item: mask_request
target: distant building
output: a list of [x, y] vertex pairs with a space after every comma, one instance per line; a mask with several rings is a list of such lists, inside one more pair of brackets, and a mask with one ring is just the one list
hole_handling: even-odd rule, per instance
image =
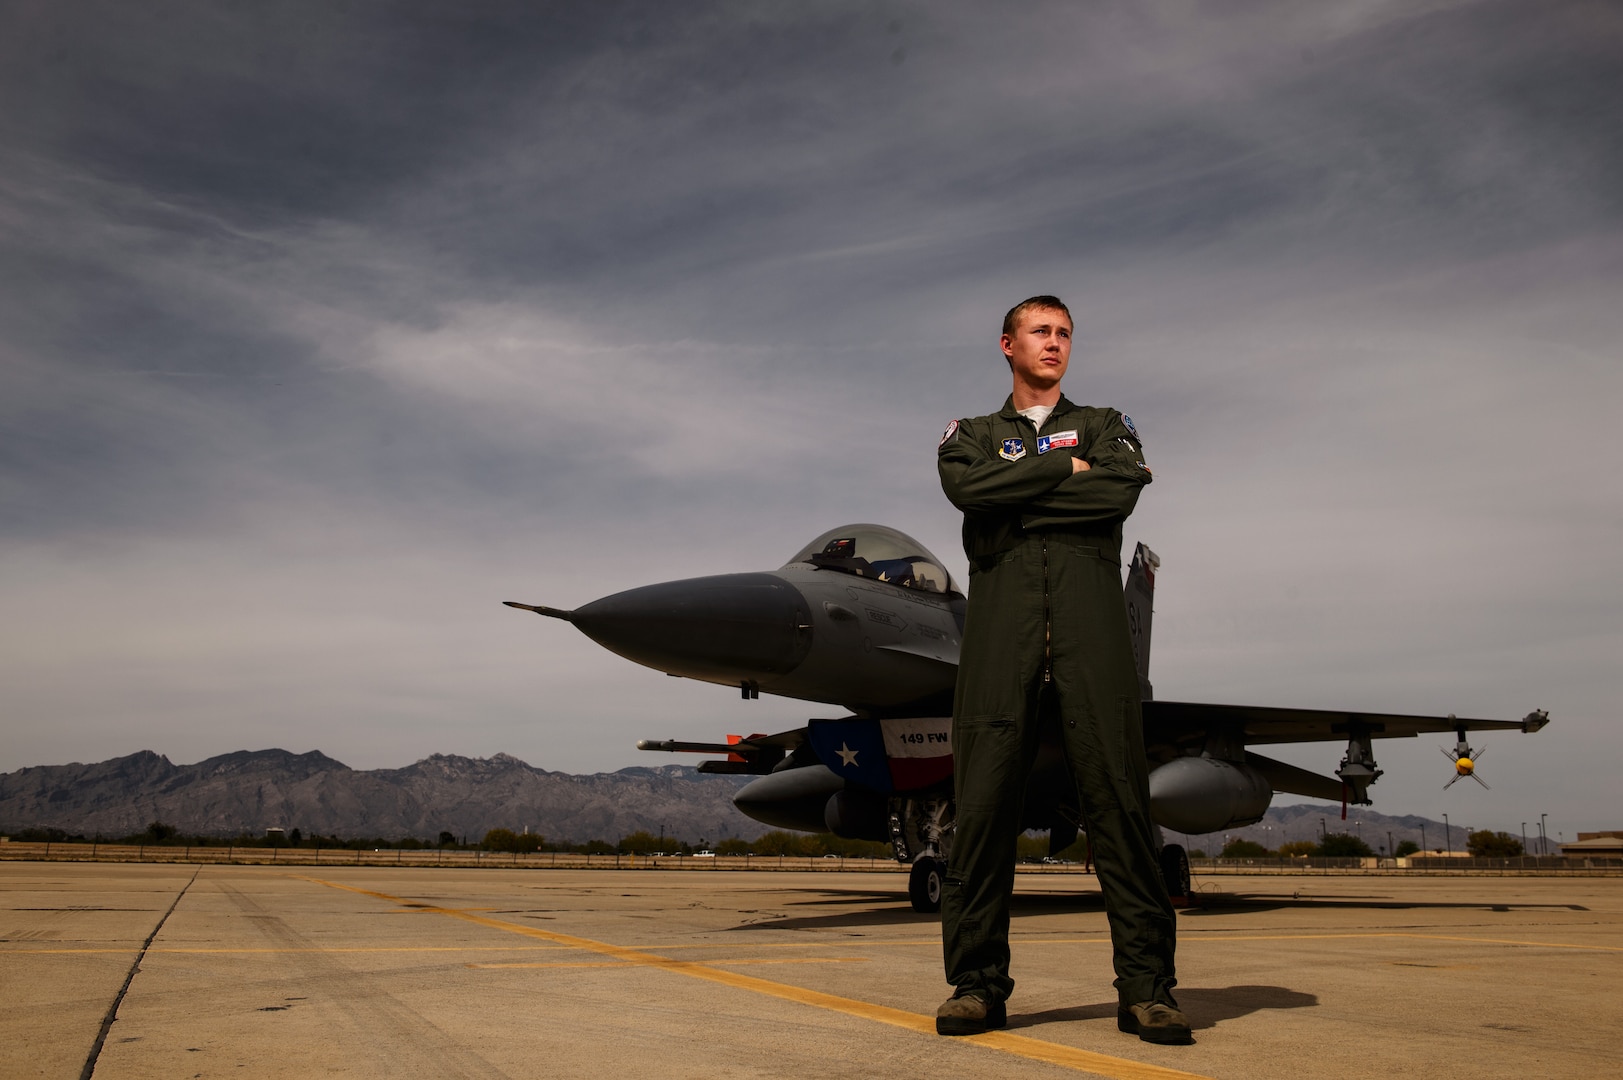
[[1578, 832], [1576, 842], [1560, 844], [1560, 854], [1568, 856], [1583, 855], [1623, 856], [1623, 829], [1597, 832]]
[[275, 842], [284, 842], [286, 838], [286, 833], [284, 828], [280, 827], [268, 827], [265, 831], [265, 840]]

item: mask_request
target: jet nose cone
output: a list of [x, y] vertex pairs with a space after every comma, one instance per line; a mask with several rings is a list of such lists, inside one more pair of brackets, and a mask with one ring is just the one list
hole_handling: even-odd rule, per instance
[[627, 659], [668, 673], [715, 682], [730, 683], [779, 675], [790, 671], [803, 660], [811, 645], [809, 609], [800, 591], [770, 572], [713, 576], [652, 585], [621, 592], [584, 605], [573, 612], [573, 623], [596, 642]]

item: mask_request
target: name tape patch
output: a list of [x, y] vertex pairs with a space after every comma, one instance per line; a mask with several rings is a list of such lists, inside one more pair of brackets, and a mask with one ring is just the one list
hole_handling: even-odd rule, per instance
[[1041, 455], [1054, 448], [1076, 447], [1079, 443], [1077, 430], [1072, 430], [1039, 436], [1037, 443], [1037, 452]]

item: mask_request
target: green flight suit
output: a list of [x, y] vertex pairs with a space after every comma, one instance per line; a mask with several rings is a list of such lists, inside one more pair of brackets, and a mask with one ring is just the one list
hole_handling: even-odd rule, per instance
[[[1000, 412], [950, 425], [939, 447], [938, 465], [944, 493], [964, 512], [963, 539], [970, 566], [969, 602], [957, 682], [952, 733], [956, 820], [942, 900], [945, 972], [958, 993], [974, 992], [997, 1002], [1010, 996], [1009, 910], [1025, 785], [1037, 752], [1042, 722], [1056, 718], [1076, 784], [1111, 927], [1118, 997], [1122, 1004], [1173, 999], [1175, 918], [1158, 865], [1156, 829], [1151, 821], [1138, 680], [1126, 619], [1120, 565], [1123, 524], [1150, 478], [1136, 433], [1116, 410], [1078, 406], [1062, 397], [1040, 432], [1015, 410], [1011, 397]], [[1072, 474], [1073, 455], [1087, 459], [1091, 470]]]

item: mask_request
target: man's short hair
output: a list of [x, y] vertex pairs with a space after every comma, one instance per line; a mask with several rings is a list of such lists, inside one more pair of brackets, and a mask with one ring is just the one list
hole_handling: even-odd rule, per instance
[[1064, 302], [1054, 295], [1038, 295], [1026, 299], [1009, 310], [1003, 322], [1002, 335], [1012, 336], [1018, 328], [1022, 317], [1026, 312], [1034, 310], [1056, 310], [1063, 313], [1074, 326], [1074, 320]]

